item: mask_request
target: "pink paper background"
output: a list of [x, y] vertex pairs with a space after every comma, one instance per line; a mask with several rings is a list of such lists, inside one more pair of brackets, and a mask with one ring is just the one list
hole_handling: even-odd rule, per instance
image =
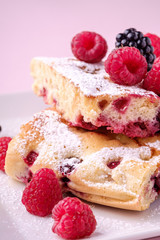
[[146, 33], [147, 32], [155, 33], [160, 36], [160, 1], [158, 0], [100, 0], [83, 0], [79, 1], [75, 0], [30, 0], [26, 1], [22, 0], [1, 0], [0, 3], [0, 84], [0, 93], [7, 93], [25, 91], [31, 90], [32, 79], [30, 76], [30, 62], [33, 56], [52, 56], [56, 57], [71, 56], [70, 43], [72, 38], [75, 34], [84, 30], [94, 31], [102, 35], [107, 40], [110, 52], [114, 47], [115, 37], [117, 33], [124, 31], [127, 27], [134, 27]]

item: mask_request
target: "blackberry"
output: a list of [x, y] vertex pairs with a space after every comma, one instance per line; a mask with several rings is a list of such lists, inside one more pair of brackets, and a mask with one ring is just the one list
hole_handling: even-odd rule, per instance
[[148, 66], [148, 72], [152, 67], [152, 65], [156, 57], [155, 56], [153, 52], [154, 52], [154, 49], [152, 45], [151, 46], [151, 41], [149, 37], [144, 36], [142, 32], [138, 31], [134, 28], [128, 28], [130, 29], [126, 29], [123, 33], [119, 33], [116, 37], [116, 41], [115, 45], [117, 49], [118, 48], [126, 46], [133, 47], [137, 48], [146, 59]]

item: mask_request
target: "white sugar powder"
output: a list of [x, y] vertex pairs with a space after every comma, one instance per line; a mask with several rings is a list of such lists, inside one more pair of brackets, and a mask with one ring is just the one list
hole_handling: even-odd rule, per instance
[[109, 76], [105, 71], [103, 62], [95, 64], [91, 64], [80, 61], [75, 60], [77, 59], [71, 58], [48, 58], [38, 57], [34, 59], [39, 60], [52, 67], [58, 72], [62, 75], [67, 78], [72, 82], [73, 82], [75, 86], [79, 87], [82, 92], [87, 96], [96, 96], [105, 94], [114, 95], [118, 95], [126, 93], [132, 94], [145, 95], [149, 95], [158, 96], [151, 91], [147, 91], [137, 86], [125, 86], [119, 85], [114, 83], [109, 80]]

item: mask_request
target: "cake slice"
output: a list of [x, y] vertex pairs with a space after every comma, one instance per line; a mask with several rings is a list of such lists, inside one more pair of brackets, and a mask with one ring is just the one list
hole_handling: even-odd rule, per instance
[[9, 145], [6, 157], [5, 171], [11, 177], [19, 181], [27, 183], [31, 179], [33, 174], [40, 168], [50, 168], [54, 170], [60, 182], [64, 192], [71, 192], [75, 195], [88, 201], [114, 207], [139, 211], [147, 209], [154, 200], [158, 197], [160, 190], [160, 148], [158, 147], [160, 143], [160, 136], [148, 138], [144, 143], [139, 139], [134, 140], [120, 134], [114, 134], [109, 132], [105, 134], [85, 130], [78, 128], [68, 126], [58, 113], [51, 109], [48, 109], [35, 114], [32, 120], [26, 124], [22, 126], [19, 134], [13, 138]]
[[104, 126], [116, 133], [122, 133], [130, 137], [144, 137], [153, 136], [156, 132], [160, 130], [160, 97], [151, 91], [147, 91], [138, 86], [124, 86], [116, 84], [110, 81], [109, 75], [105, 72], [103, 63], [93, 64], [86, 63], [73, 58], [34, 58], [31, 63], [31, 75], [34, 77], [33, 90], [36, 95], [44, 97], [44, 99], [47, 104], [56, 106], [56, 108], [62, 115], [65, 120], [69, 122], [71, 126], [78, 126], [90, 130], [94, 130], [102, 126]]

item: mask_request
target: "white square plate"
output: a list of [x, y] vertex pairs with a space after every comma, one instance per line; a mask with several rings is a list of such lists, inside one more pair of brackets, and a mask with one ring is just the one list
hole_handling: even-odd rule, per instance
[[[24, 184], [16, 182], [8, 177], [4, 173], [0, 172], [0, 239], [5, 240], [46, 240], [61, 239], [52, 232], [51, 228], [53, 224], [53, 219], [50, 217], [41, 218], [32, 215], [27, 212], [21, 201], [22, 192], [24, 188]], [[94, 240], [130, 240], [143, 239], [158, 236], [160, 236], [160, 199], [157, 199], [148, 210], [141, 212], [136, 212], [106, 207], [95, 204], [90, 204], [91, 207], [96, 217], [98, 223], [96, 230], [90, 238]], [[18, 133], [20, 125], [30, 119], [34, 113], [46, 108], [41, 98], [37, 98], [33, 93], [18, 93], [20, 94], [4, 95], [0, 95], [0, 125], [2, 128], [0, 136], [14, 136]]]

